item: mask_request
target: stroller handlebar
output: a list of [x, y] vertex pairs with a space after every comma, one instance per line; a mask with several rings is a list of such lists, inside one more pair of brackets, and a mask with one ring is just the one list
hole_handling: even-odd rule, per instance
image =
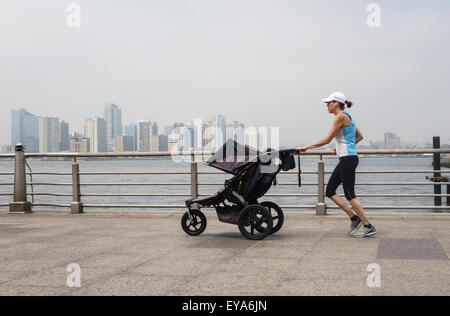
[[267, 149], [265, 153], [272, 153], [277, 152], [281, 154], [295, 155], [295, 154], [299, 153], [297, 149], [281, 149], [275, 150], [277, 149], [269, 149], [271, 148]]

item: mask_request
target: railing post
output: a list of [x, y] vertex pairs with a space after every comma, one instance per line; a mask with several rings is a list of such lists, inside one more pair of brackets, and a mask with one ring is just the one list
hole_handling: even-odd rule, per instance
[[325, 196], [324, 185], [325, 181], [324, 162], [321, 154], [320, 157], [318, 164], [318, 201], [316, 205], [316, 215], [327, 215], [327, 211], [325, 201]]
[[195, 158], [193, 154], [192, 153], [191, 168], [191, 197], [196, 198], [198, 197], [198, 165], [196, 161], [195, 163]]
[[[440, 154], [438, 153], [434, 153], [433, 156], [433, 170], [436, 171], [440, 171], [441, 169], [441, 165]], [[434, 138], [433, 136], [433, 149], [440, 149], [440, 138], [439, 136], [435, 136]], [[442, 199], [439, 195], [434, 198], [434, 205], [437, 206], [442, 206]], [[441, 185], [434, 185], [434, 194], [442, 194], [441, 191]], [[441, 173], [439, 172], [435, 172], [433, 177], [436, 178], [441, 177]]]
[[19, 142], [15, 147], [15, 162], [14, 185], [14, 202], [10, 203], [9, 210], [10, 213], [21, 213], [23, 214], [32, 212], [32, 207], [31, 202], [27, 201], [26, 173], [25, 168], [25, 159], [24, 146]]
[[74, 214], [78, 214], [83, 213], [83, 204], [81, 201], [80, 179], [79, 170], [79, 165], [76, 159], [76, 157], [74, 157], [74, 161], [72, 165], [72, 179], [73, 197], [73, 201], [71, 204], [71, 213]]
[[447, 187], [446, 192], [447, 196], [446, 201], [446, 205], [450, 207], [450, 196], [447, 195], [450, 195], [450, 184], [446, 184], [448, 185], [445, 187]]

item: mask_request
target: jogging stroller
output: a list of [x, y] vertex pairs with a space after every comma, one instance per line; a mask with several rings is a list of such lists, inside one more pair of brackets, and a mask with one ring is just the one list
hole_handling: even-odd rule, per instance
[[[270, 150], [263, 153], [230, 139], [207, 161], [208, 165], [234, 175], [231, 179], [225, 181], [224, 186], [213, 195], [206, 198], [193, 198], [186, 200], [187, 212], [182, 216], [181, 225], [186, 233], [193, 236], [202, 234], [208, 224], [205, 215], [201, 212], [201, 208], [213, 206], [217, 213], [219, 221], [237, 225], [242, 235], [251, 240], [260, 240], [280, 230], [284, 222], [283, 210], [275, 203], [267, 201], [259, 204], [258, 199], [268, 191], [272, 185], [276, 185], [276, 176], [281, 170], [287, 171], [295, 168], [295, 162], [294, 155], [298, 152], [294, 149], [274, 151]], [[299, 171], [298, 178], [301, 187], [300, 157], [298, 156]]]

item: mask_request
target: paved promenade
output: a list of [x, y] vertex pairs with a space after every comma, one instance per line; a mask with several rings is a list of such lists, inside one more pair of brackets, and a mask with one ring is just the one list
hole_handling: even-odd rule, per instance
[[[371, 239], [358, 239], [347, 237], [348, 219], [341, 215], [319, 217], [309, 214], [290, 213], [286, 215], [285, 225], [279, 233], [262, 241], [250, 241], [241, 236], [236, 226], [220, 223], [214, 213], [208, 213], [208, 227], [203, 235], [191, 238], [180, 229], [180, 212], [138, 213], [89, 213], [80, 215], [40, 212], [27, 215], [11, 215], [0, 211], [0, 295], [450, 295], [450, 214], [371, 215], [379, 236]], [[69, 274], [66, 270], [70, 263], [77, 263], [81, 268], [81, 288], [69, 288], [65, 282]], [[380, 287], [369, 288], [367, 265], [377, 263], [380, 268], [380, 278], [369, 278], [373, 281], [380, 281]]]

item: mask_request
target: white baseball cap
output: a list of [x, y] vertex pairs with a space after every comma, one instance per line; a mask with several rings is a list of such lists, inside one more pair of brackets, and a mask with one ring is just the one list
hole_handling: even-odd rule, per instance
[[332, 94], [325, 99], [323, 99], [324, 104], [325, 103], [328, 103], [332, 101], [337, 101], [343, 104], [345, 104], [347, 100], [346, 96], [341, 92], [333, 92]]

